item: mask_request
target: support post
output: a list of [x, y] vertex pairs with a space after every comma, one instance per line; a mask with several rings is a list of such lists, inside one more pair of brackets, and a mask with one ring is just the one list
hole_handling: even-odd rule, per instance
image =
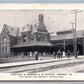
[[64, 39], [64, 45], [63, 43], [64, 48], [64, 52], [66, 47], [65, 41]]
[[83, 39], [83, 56], [84, 54], [84, 37]]

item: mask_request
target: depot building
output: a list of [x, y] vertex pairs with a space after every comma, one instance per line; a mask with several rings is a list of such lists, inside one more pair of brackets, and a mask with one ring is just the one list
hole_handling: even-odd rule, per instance
[[[40, 14], [36, 17], [38, 17], [39, 23], [40, 24], [28, 24], [23, 27], [16, 27], [10, 26], [6, 24], [3, 25], [3, 27], [0, 37], [0, 57], [16, 57], [14, 56], [23, 57], [29, 57], [30, 52], [32, 52], [33, 56], [35, 51], [37, 51], [41, 57], [42, 55], [42, 53], [45, 52], [48, 56], [54, 52], [58, 53], [56, 52], [59, 50], [67, 52], [69, 50], [72, 54], [74, 49], [73, 38], [73, 31], [71, 30], [63, 31], [55, 32], [56, 35], [52, 35], [52, 33], [49, 33], [45, 25], [44, 20], [45, 19], [43, 15], [44, 14]], [[77, 50], [78, 50], [80, 55], [84, 55], [84, 29], [83, 31], [79, 31], [75, 32], [77, 33]]]

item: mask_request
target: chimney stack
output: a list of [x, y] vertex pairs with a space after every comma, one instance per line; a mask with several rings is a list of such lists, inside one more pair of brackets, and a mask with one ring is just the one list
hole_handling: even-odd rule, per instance
[[37, 30], [41, 32], [47, 32], [47, 30], [44, 24], [44, 18], [43, 14], [39, 14], [39, 25]]
[[43, 14], [39, 14], [39, 24], [43, 24], [44, 23], [44, 19], [43, 16], [44, 18]]

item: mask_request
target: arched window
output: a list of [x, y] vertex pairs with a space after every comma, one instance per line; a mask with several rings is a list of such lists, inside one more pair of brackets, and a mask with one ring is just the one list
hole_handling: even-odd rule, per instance
[[1, 39], [1, 43], [8, 43], [9, 41], [8, 37], [7, 36], [3, 36]]

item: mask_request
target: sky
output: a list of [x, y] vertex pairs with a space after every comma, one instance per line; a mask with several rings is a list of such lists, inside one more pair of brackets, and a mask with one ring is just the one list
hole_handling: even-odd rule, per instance
[[[70, 22], [75, 22], [75, 15], [70, 13], [72, 13], [72, 11], [70, 10], [14, 10], [16, 11], [12, 10], [14, 11], [10, 10], [0, 10], [0, 33], [2, 29], [4, 24], [6, 24], [10, 26], [19, 27], [23, 27], [28, 24], [37, 24], [39, 23], [38, 16], [39, 14], [43, 14], [44, 16], [44, 21], [45, 25], [49, 32], [54, 32], [68, 30], [72, 29], [72, 24], [71, 26]], [[77, 30], [84, 30], [84, 10], [80, 10], [83, 12], [78, 13], [77, 16]]]

